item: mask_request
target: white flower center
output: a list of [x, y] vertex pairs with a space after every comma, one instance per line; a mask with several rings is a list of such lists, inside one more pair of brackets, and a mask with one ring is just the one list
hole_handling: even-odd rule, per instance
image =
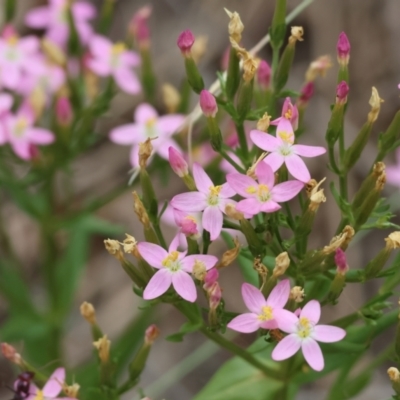
[[286, 156], [288, 156], [292, 154], [293, 152], [292, 146], [288, 143], [285, 143], [278, 149], [281, 155]]
[[159, 136], [156, 122], [157, 122], [157, 118], [155, 117], [151, 117], [153, 118], [149, 118], [145, 123], [145, 133], [148, 138], [153, 139], [158, 137]]
[[214, 206], [218, 205], [219, 201], [219, 194], [222, 188], [222, 186], [211, 186], [209, 189], [209, 193], [207, 201], [210, 206]]
[[111, 52], [111, 58], [110, 62], [112, 67], [117, 69], [120, 64], [121, 60], [121, 54], [126, 51], [126, 47], [124, 43], [120, 42], [116, 42], [112, 47]]
[[166, 268], [170, 270], [172, 272], [176, 272], [182, 269], [179, 261], [178, 258], [179, 256], [179, 252], [175, 251], [170, 252], [172, 253], [167, 254], [169, 255], [162, 261], [162, 265]]
[[301, 339], [305, 339], [309, 337], [312, 333], [314, 328], [313, 325], [309, 319], [305, 317], [301, 317], [303, 318], [300, 318], [298, 323], [297, 326], [297, 334]]

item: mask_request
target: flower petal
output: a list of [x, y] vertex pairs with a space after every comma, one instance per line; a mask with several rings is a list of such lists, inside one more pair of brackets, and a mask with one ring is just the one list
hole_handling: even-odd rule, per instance
[[194, 302], [196, 300], [197, 296], [196, 288], [192, 278], [191, 278], [189, 274], [182, 270], [176, 272], [172, 274], [172, 283], [177, 293], [184, 299], [190, 302]]
[[323, 147], [318, 146], [298, 145], [293, 145], [292, 148], [297, 155], [304, 157], [315, 157], [326, 153], [326, 149]]
[[273, 314], [274, 318], [276, 321], [278, 325], [279, 329], [287, 333], [293, 333], [297, 332], [297, 325], [299, 321], [298, 317], [293, 313], [287, 310], [276, 308], [278, 309], [274, 309]]
[[291, 155], [285, 157], [285, 161], [288, 171], [297, 179], [303, 182], [307, 183], [311, 178], [310, 174], [304, 162], [299, 156], [295, 154], [291, 154]]
[[89, 47], [91, 54], [101, 59], [107, 59], [112, 49], [112, 42], [105, 37], [100, 35], [94, 35], [96, 36], [92, 37], [89, 43]]
[[267, 133], [265, 133], [261, 131], [256, 130], [252, 130], [251, 132], [250, 130], [250, 137], [253, 143], [258, 147], [266, 151], [273, 152], [275, 152], [280, 145], [283, 144], [281, 140]]
[[230, 186], [235, 192], [243, 197], [248, 198], [253, 198], [256, 194], [249, 193], [248, 189], [253, 187], [256, 192], [258, 185], [256, 181], [250, 177], [246, 175], [237, 173], [231, 173], [226, 176], [227, 181]]
[[114, 78], [119, 87], [124, 91], [129, 94], [138, 94], [141, 90], [141, 84], [134, 71], [125, 67], [123, 68], [119, 68], [114, 71]]
[[301, 312], [300, 314], [300, 318], [304, 317], [311, 321], [313, 324], [317, 324], [320, 318], [321, 312], [321, 308], [320, 303], [316, 300], [311, 300], [303, 307]]
[[111, 141], [118, 144], [125, 145], [135, 144], [145, 141], [145, 136], [142, 127], [137, 124], [132, 123], [130, 124], [126, 124], [115, 128], [110, 132], [109, 137]]
[[206, 255], [197, 254], [193, 255], [190, 255], [184, 258], [181, 262], [182, 267], [184, 271], [191, 273], [192, 273], [193, 267], [196, 261], [199, 261], [203, 263], [206, 269], [207, 270], [208, 270], [215, 266], [218, 261], [217, 257], [210, 255]]
[[143, 125], [150, 120], [154, 119], [158, 119], [158, 115], [156, 109], [155, 111], [154, 107], [147, 103], [141, 103], [136, 109], [134, 114], [134, 118], [135, 122], [136, 122]]
[[206, 196], [204, 193], [196, 192], [189, 192], [185, 193], [181, 193], [173, 197], [170, 203], [172, 207], [182, 211], [192, 212], [196, 212], [203, 211], [207, 207]]
[[158, 128], [166, 135], [171, 135], [174, 133], [178, 132], [182, 126], [185, 119], [185, 116], [178, 114], [173, 114], [171, 115], [166, 115], [159, 118], [157, 122]]
[[276, 361], [280, 361], [289, 358], [295, 354], [299, 350], [301, 346], [301, 342], [296, 334], [290, 334], [281, 340], [274, 349], [271, 355], [272, 359]]
[[199, 191], [208, 195], [210, 187], [214, 187], [213, 183], [202, 167], [197, 163], [193, 163], [193, 175], [196, 186]]
[[11, 141], [10, 143], [14, 152], [18, 155], [21, 159], [28, 160], [31, 158], [30, 145], [28, 142], [19, 140], [20, 141]]
[[276, 185], [271, 191], [272, 199], [277, 202], [285, 202], [290, 200], [296, 196], [300, 192], [304, 186], [303, 182], [295, 180], [291, 180]]
[[329, 343], [336, 342], [342, 340], [346, 335], [346, 331], [343, 329], [335, 326], [325, 325], [318, 325], [316, 326], [315, 326], [312, 334], [312, 338], [320, 342]]
[[260, 327], [259, 321], [256, 314], [249, 313], [245, 313], [238, 316], [233, 319], [228, 323], [227, 327], [233, 330], [243, 333], [249, 333], [257, 331]]
[[220, 235], [223, 223], [223, 215], [217, 206], [207, 206], [204, 211], [202, 220], [203, 228], [210, 233], [210, 239], [213, 241], [217, 239]]
[[281, 281], [273, 288], [273, 289], [268, 297], [266, 301], [266, 304], [272, 307], [273, 309], [278, 308], [283, 308], [287, 302], [290, 294], [290, 283], [289, 279], [285, 279]]
[[49, 379], [46, 383], [43, 388], [43, 393], [44, 397], [55, 398], [61, 391], [65, 378], [65, 369], [63, 368], [57, 368], [52, 374]]
[[162, 261], [168, 256], [168, 252], [160, 246], [152, 243], [144, 242], [140, 242], [137, 246], [138, 250], [140, 254], [147, 263], [153, 267], [158, 269], [163, 267]]
[[143, 299], [150, 300], [156, 298], [160, 296], [166, 292], [170, 286], [172, 281], [172, 274], [166, 269], [160, 269], [154, 274], [148, 283], [143, 293]]
[[268, 202], [262, 203], [261, 204], [260, 210], [266, 213], [271, 213], [281, 209], [281, 206], [274, 201], [273, 200], [269, 200]]
[[243, 283], [241, 289], [243, 300], [247, 308], [252, 312], [258, 315], [262, 312], [262, 307], [266, 305], [266, 301], [263, 295], [259, 289], [252, 285], [248, 283]]
[[28, 12], [25, 17], [25, 24], [30, 27], [33, 28], [39, 28], [39, 29], [47, 27], [50, 20], [51, 19], [49, 7], [45, 6], [41, 6], [33, 9]]
[[221, 187], [219, 194], [220, 198], [224, 198], [226, 199], [232, 197], [236, 194], [235, 190], [228, 184], [230, 183], [224, 183]]
[[280, 167], [281, 167], [285, 160], [284, 156], [283, 156], [279, 153], [274, 153], [276, 152], [268, 154], [264, 159], [263, 162], [269, 165], [275, 173]]
[[320, 347], [316, 341], [310, 338], [308, 340], [304, 340], [301, 345], [304, 357], [312, 369], [317, 371], [321, 371], [324, 367], [324, 361], [322, 352]]
[[274, 187], [275, 181], [275, 177], [274, 172], [269, 164], [268, 164], [264, 162], [260, 162], [257, 166], [255, 172], [255, 173], [260, 184], [265, 184], [270, 190]]
[[388, 183], [395, 186], [400, 187], [400, 166], [395, 165], [397, 166], [392, 166], [386, 167], [386, 179]]
[[53, 142], [54, 142], [54, 134], [50, 131], [46, 129], [37, 127], [27, 128], [27, 139], [33, 143], [38, 144], [49, 144]]
[[257, 214], [260, 212], [262, 204], [255, 198], [250, 198], [242, 200], [237, 204], [236, 209], [241, 212], [252, 216]]

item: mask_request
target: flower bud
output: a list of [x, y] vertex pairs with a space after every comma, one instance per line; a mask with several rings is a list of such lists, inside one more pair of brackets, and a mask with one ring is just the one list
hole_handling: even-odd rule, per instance
[[23, 361], [21, 356], [16, 350], [14, 347], [7, 343], [3, 342], [2, 344], [1, 342], [1, 351], [4, 357], [13, 363], [19, 366], [23, 366]]
[[158, 337], [160, 333], [160, 331], [158, 327], [154, 324], [152, 324], [146, 329], [145, 333], [145, 337], [144, 339], [145, 345], [150, 346], [151, 346]]
[[222, 291], [220, 286], [218, 282], [217, 281], [212, 284], [212, 285], [208, 291], [209, 300], [209, 304], [210, 310], [216, 310], [216, 309], [220, 303], [222, 298]]
[[67, 385], [63, 385], [63, 391], [66, 396], [70, 398], [78, 398], [79, 390], [80, 390], [80, 386], [78, 383], [74, 383], [74, 384], [69, 386]]
[[341, 66], [347, 66], [349, 62], [351, 46], [347, 36], [344, 32], [341, 32], [337, 43], [337, 55], [338, 61]]
[[204, 290], [208, 291], [214, 283], [218, 280], [219, 276], [219, 272], [218, 272], [217, 268], [211, 268], [205, 275], [204, 280], [204, 284], [203, 286]]
[[163, 84], [161, 88], [163, 101], [165, 105], [168, 112], [169, 113], [175, 113], [178, 109], [180, 105], [181, 101], [181, 97], [179, 93], [175, 87], [170, 84], [166, 83], [167, 84]]
[[337, 273], [344, 276], [349, 269], [349, 266], [348, 266], [345, 253], [341, 248], [337, 248], [335, 251], [335, 255], [334, 257], [335, 263], [337, 267]]
[[193, 267], [193, 271], [192, 273], [195, 278], [200, 281], [206, 280], [205, 279], [205, 278], [208, 272], [207, 271], [204, 263], [196, 259]]
[[183, 55], [186, 57], [190, 56], [191, 49], [195, 41], [195, 38], [192, 32], [189, 29], [182, 32], [181, 33], [178, 37], [177, 44]]
[[326, 56], [321, 56], [317, 58], [317, 59], [310, 63], [310, 65], [307, 71], [306, 70], [305, 78], [306, 82], [312, 82], [319, 76], [323, 77], [325, 76], [328, 69], [332, 67], [332, 64], [331, 59], [329, 55], [324, 55]]
[[152, 11], [152, 7], [149, 5], [145, 5], [138, 10], [133, 16], [129, 25], [128, 29], [130, 34], [135, 40], [138, 47], [142, 49], [144, 48], [148, 48], [150, 44], [150, 30], [148, 26], [148, 19], [150, 18]]
[[347, 100], [347, 96], [349, 92], [349, 87], [346, 81], [342, 81], [337, 85], [336, 94], [336, 103], [339, 104], [346, 104]]
[[244, 26], [240, 18], [240, 15], [236, 12], [231, 12], [225, 8], [224, 9], [230, 19], [230, 21], [228, 25], [228, 30], [231, 41], [232, 40], [238, 43], [241, 41], [241, 35], [244, 29]]
[[310, 82], [306, 83], [301, 90], [299, 99], [298, 100], [298, 106], [303, 108], [307, 106], [308, 103], [312, 97], [314, 93], [314, 84], [311, 80]]
[[108, 363], [109, 359], [110, 351], [110, 345], [111, 343], [109, 339], [108, 341], [107, 335], [104, 335], [103, 337], [93, 343], [93, 346], [97, 349], [99, 357], [102, 363], [104, 364]]
[[371, 106], [371, 110], [368, 114], [368, 122], [373, 123], [375, 122], [378, 117], [380, 110], [380, 104], [384, 102], [384, 100], [379, 97], [379, 93], [375, 87], [372, 87], [372, 92], [371, 97], [369, 101], [369, 105]]
[[265, 112], [260, 120], [258, 120], [256, 128], [261, 131], [266, 132], [267, 132], [268, 129], [270, 125], [271, 117], [267, 112], [266, 113]]
[[271, 68], [268, 63], [265, 60], [261, 60], [258, 66], [257, 75], [257, 79], [258, 83], [261, 88], [261, 89], [265, 90], [269, 89], [271, 77]]
[[139, 143], [139, 165], [141, 169], [145, 169], [147, 164], [148, 159], [150, 158], [153, 150], [153, 145], [152, 147], [151, 141], [155, 139], [156, 138], [147, 138], [145, 142], [143, 142]]
[[67, 57], [64, 51], [56, 44], [52, 41], [44, 37], [41, 41], [41, 48], [43, 52], [50, 62], [57, 65], [61, 67], [65, 66], [67, 62]]
[[240, 252], [240, 244], [237, 238], [235, 238], [234, 241], [234, 248], [231, 249], [226, 251], [223, 255], [220, 262], [217, 264], [216, 268], [219, 269], [230, 265], [238, 256]]
[[388, 374], [391, 381], [393, 382], [400, 383], [400, 373], [398, 369], [394, 367], [390, 367], [387, 371]]
[[191, 237], [196, 235], [199, 233], [197, 224], [196, 220], [192, 217], [191, 216], [187, 216], [182, 219], [181, 224], [181, 232], [185, 235]]
[[284, 275], [286, 271], [290, 264], [290, 259], [287, 252], [284, 252], [280, 254], [275, 258], [275, 266], [273, 270], [273, 277], [277, 278], [278, 277]]
[[55, 108], [56, 116], [58, 124], [63, 127], [68, 127], [71, 125], [73, 117], [72, 105], [68, 97], [66, 96], [61, 96], [57, 98]]
[[171, 167], [176, 174], [180, 177], [182, 178], [187, 175], [188, 175], [188, 164], [180, 153], [180, 152], [171, 146], [169, 148], [169, 160]]
[[304, 288], [303, 288], [299, 286], [294, 286], [291, 290], [290, 292], [289, 299], [294, 301], [295, 303], [299, 303], [303, 302], [305, 294], [304, 292]]
[[134, 211], [138, 217], [140, 221], [144, 226], [145, 228], [150, 227], [150, 222], [149, 217], [145, 208], [141, 200], [136, 191], [135, 191], [131, 194], [133, 194], [134, 207]]
[[110, 239], [105, 239], [107, 240], [104, 240], [105, 247], [109, 254], [114, 256], [117, 260], [121, 261], [125, 259], [124, 258], [121, 248], [120, 244], [118, 241]]
[[141, 257], [137, 248], [137, 243], [136, 239], [132, 236], [128, 234], [124, 234], [126, 235], [126, 239], [124, 239], [123, 244], [124, 251], [125, 253], [134, 255], [136, 258], [140, 259]]
[[200, 94], [200, 106], [204, 115], [209, 118], [215, 118], [216, 115], [218, 111], [218, 107], [215, 98], [210, 92], [206, 90], [202, 90]]
[[95, 310], [92, 304], [87, 302], [83, 302], [80, 307], [80, 312], [81, 314], [89, 324], [96, 324], [96, 315]]

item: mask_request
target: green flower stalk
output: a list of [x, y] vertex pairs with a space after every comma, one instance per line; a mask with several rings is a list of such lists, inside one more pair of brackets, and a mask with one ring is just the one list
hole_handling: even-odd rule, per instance
[[115, 389], [115, 376], [116, 366], [113, 361], [110, 360], [110, 349], [111, 343], [106, 334], [96, 341], [93, 342], [93, 346], [96, 348], [100, 362], [100, 380], [101, 384], [105, 386], [104, 390], [107, 391]]
[[258, 67], [258, 63], [250, 54], [246, 52], [243, 64], [243, 79], [239, 88], [238, 96], [237, 101], [237, 108], [238, 118], [240, 123], [244, 121], [248, 112], [250, 111], [252, 102], [254, 82], [254, 77]]
[[286, 28], [286, 24], [285, 20], [286, 16], [286, 0], [277, 0], [272, 23], [270, 30], [271, 42], [272, 47], [276, 50], [279, 50], [283, 43], [285, 35]]
[[83, 318], [90, 324], [92, 336], [93, 340], [96, 341], [100, 339], [103, 335], [103, 333], [101, 329], [97, 323], [95, 310], [92, 304], [87, 302], [83, 302], [80, 307], [80, 312]]
[[388, 152], [392, 150], [396, 142], [400, 137], [400, 110], [395, 115], [391, 123], [386, 131], [380, 135], [379, 142], [379, 153], [376, 161], [381, 161]]
[[200, 106], [204, 115], [207, 117], [207, 124], [208, 130], [210, 137], [211, 146], [216, 152], [220, 152], [222, 147], [222, 135], [219, 127], [215, 117], [218, 111], [218, 107], [214, 96], [210, 92], [206, 90], [202, 90], [200, 94]]
[[159, 241], [155, 232], [151, 225], [149, 216], [143, 203], [135, 190], [132, 194], [133, 194], [134, 206], [134, 210], [144, 228], [144, 234], [147, 242], [158, 244]]

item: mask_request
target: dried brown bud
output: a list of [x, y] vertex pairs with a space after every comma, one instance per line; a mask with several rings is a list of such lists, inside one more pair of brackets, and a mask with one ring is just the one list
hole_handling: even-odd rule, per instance
[[205, 264], [201, 261], [196, 259], [193, 266], [192, 273], [195, 278], [200, 281], [203, 281], [205, 277], [207, 272]]
[[268, 129], [270, 125], [271, 116], [266, 112], [262, 117], [257, 123], [257, 130], [264, 131], [262, 132], [267, 132]]
[[236, 210], [236, 205], [231, 203], [228, 203], [225, 207], [225, 214], [229, 217], [236, 220], [242, 220], [244, 217], [243, 213], [240, 212]]
[[223, 255], [220, 262], [216, 265], [216, 268], [219, 269], [230, 265], [238, 256], [240, 252], [240, 247], [241, 247], [238, 239], [236, 238], [232, 241], [234, 241], [234, 248], [227, 250]]
[[324, 55], [326, 56], [321, 56], [311, 63], [306, 73], [305, 78], [306, 82], [311, 82], [315, 80], [318, 76], [324, 77], [325, 76], [328, 69], [332, 67], [332, 63], [331, 58], [329, 55]]
[[400, 232], [398, 231], [394, 232], [393, 232], [386, 238], [385, 239], [386, 245], [386, 249], [391, 250], [395, 249], [400, 248]]
[[250, 82], [254, 77], [257, 71], [258, 66], [259, 62], [253, 57], [249, 55], [245, 60], [244, 58], [243, 67], [243, 78], [245, 82]]
[[43, 52], [47, 58], [50, 62], [59, 66], [63, 67], [66, 65], [66, 61], [67, 61], [66, 55], [62, 49], [52, 41], [48, 39], [44, 38], [41, 41], [41, 48]]
[[124, 258], [121, 248], [120, 244], [118, 241], [110, 239], [105, 239], [107, 240], [104, 240], [105, 247], [111, 256], [112, 255], [120, 261], [122, 261]]
[[128, 234], [124, 234], [126, 235], [126, 239], [124, 239], [123, 244], [124, 251], [125, 253], [134, 255], [136, 258], [140, 258], [141, 257], [138, 251], [137, 247], [137, 243], [136, 239], [132, 236]]
[[109, 359], [110, 349], [111, 342], [108, 340], [107, 335], [104, 335], [103, 337], [93, 343], [94, 347], [98, 350], [98, 354], [100, 359], [103, 364], [107, 363]]
[[297, 303], [301, 303], [304, 299], [305, 294], [304, 292], [304, 288], [303, 288], [299, 286], [295, 286], [291, 289], [289, 299], [290, 299]]
[[295, 27], [291, 27], [291, 35], [289, 38], [289, 44], [295, 45], [296, 41], [303, 41], [303, 37], [304, 31], [302, 27], [294, 26]]
[[244, 26], [242, 22], [238, 13], [236, 12], [231, 12], [225, 8], [225, 10], [228, 15], [230, 19], [230, 21], [228, 27], [228, 31], [231, 39], [238, 43], [241, 41], [241, 34], [244, 30]]
[[386, 172], [384, 171], [382, 171], [380, 175], [377, 179], [375, 186], [375, 190], [380, 191], [382, 191], [386, 183]]
[[286, 271], [290, 264], [290, 259], [287, 252], [284, 252], [280, 254], [275, 258], [275, 266], [273, 270], [273, 275], [275, 278], [283, 275]]
[[80, 307], [80, 312], [87, 322], [91, 324], [96, 324], [96, 315], [95, 310], [92, 304], [87, 302], [83, 302]]
[[131, 194], [133, 194], [134, 206], [134, 211], [138, 217], [140, 221], [146, 228], [150, 227], [150, 222], [149, 217], [145, 208], [141, 200], [136, 191], [135, 191]]
[[340, 234], [332, 238], [332, 239], [329, 245], [324, 247], [322, 251], [323, 253], [327, 255], [335, 251], [339, 247], [343, 249], [347, 248], [347, 246], [351, 240], [354, 235], [354, 230], [351, 226], [347, 225]]
[[168, 83], [164, 84], [161, 86], [163, 102], [164, 103], [169, 114], [170, 113], [175, 113], [177, 110], [180, 104], [181, 100], [181, 98], [180, 94], [175, 87]]
[[63, 386], [63, 390], [66, 396], [67, 396], [70, 398], [78, 398], [79, 388], [80, 390], [80, 385], [76, 383], [74, 383], [74, 384], [70, 386], [66, 385]]
[[150, 139], [149, 137], [145, 142], [141, 143], [139, 143], [139, 162], [140, 168], [145, 169], [147, 164], [147, 162], [151, 155], [153, 150], [153, 145], [152, 147], [151, 141], [155, 139], [155, 138]]
[[268, 272], [268, 270], [266, 266], [262, 263], [260, 258], [258, 257], [256, 258], [254, 258], [253, 265], [253, 267], [257, 272], [261, 278], [262, 280], [262, 285], [260, 289], [261, 291], [264, 286], [267, 278]]
[[372, 87], [372, 92], [371, 97], [369, 101], [370, 107], [371, 105], [371, 110], [368, 114], [368, 121], [371, 123], [375, 122], [378, 117], [380, 110], [380, 104], [385, 101], [379, 97], [379, 93], [375, 87]]
[[385, 172], [386, 165], [382, 162], [378, 162], [374, 164], [373, 169], [373, 174], [377, 177], [378, 177], [384, 172]]

